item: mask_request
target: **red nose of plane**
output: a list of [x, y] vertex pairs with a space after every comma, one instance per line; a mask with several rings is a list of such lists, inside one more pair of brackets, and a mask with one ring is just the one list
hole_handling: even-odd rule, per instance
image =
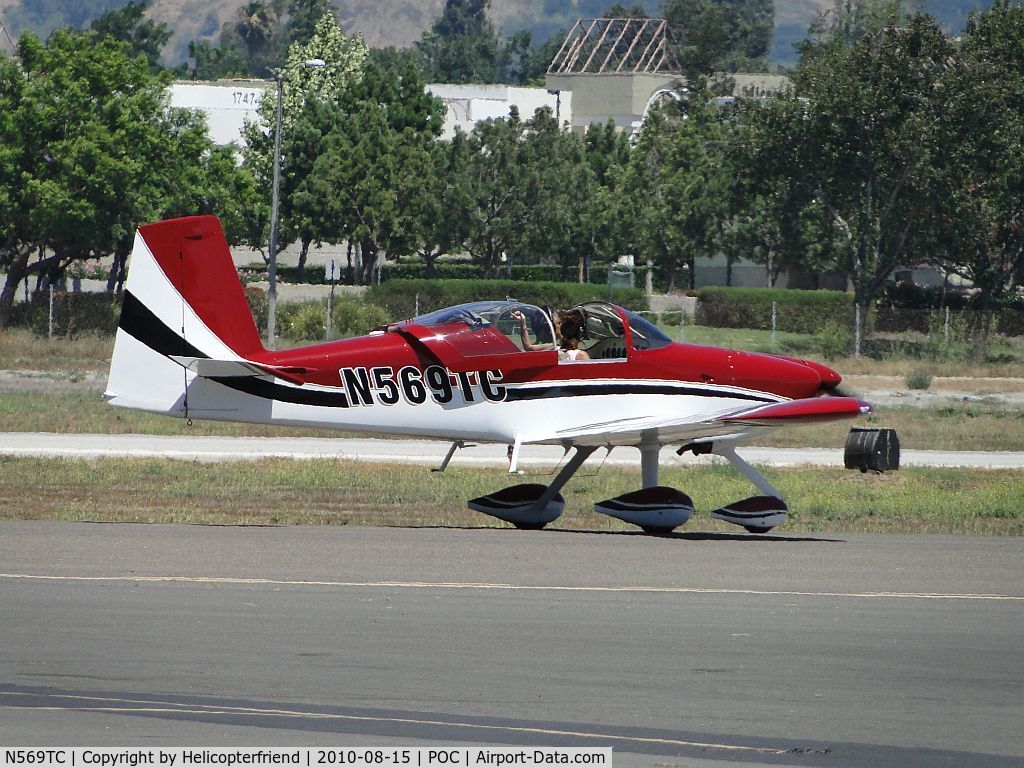
[[820, 389], [831, 390], [836, 388], [841, 384], [842, 380], [841, 376], [834, 370], [822, 364], [811, 361], [803, 360], [802, 363], [816, 372], [820, 378]]
[[832, 370], [824, 366], [781, 356], [738, 352], [733, 354], [731, 359], [735, 384], [742, 387], [775, 393], [787, 397], [796, 399], [816, 396], [822, 387], [835, 386], [828, 383], [834, 380], [838, 384], [840, 377]]

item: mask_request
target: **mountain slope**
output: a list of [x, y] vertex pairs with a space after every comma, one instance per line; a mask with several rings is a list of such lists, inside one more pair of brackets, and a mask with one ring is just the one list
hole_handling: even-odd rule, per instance
[[[389, 0], [385, 5], [376, 0], [335, 0], [346, 32], [362, 34], [368, 45], [406, 47], [416, 41], [441, 12], [445, 0]], [[504, 35], [523, 28], [531, 30], [535, 43], [543, 42], [556, 33], [571, 26], [577, 18], [600, 16], [614, 0], [493, 0], [490, 15], [495, 25]], [[178, 63], [186, 57], [188, 41], [198, 39], [217, 40], [223, 23], [236, 21], [243, 0], [223, 0], [219, 4], [206, 0], [151, 0], [150, 16], [156, 20], [166, 22], [174, 33], [164, 55], [167, 63]], [[44, 36], [56, 27], [67, 24], [84, 26], [108, 9], [123, 5], [127, 0], [80, 0], [70, 3], [65, 0], [0, 0], [1, 17], [13, 36], [28, 28]], [[832, 5], [831, 0], [775, 0], [776, 30], [771, 56], [773, 62], [790, 65], [795, 61], [792, 45], [803, 38], [809, 25], [820, 11]], [[936, 15], [948, 33], [960, 31], [971, 9], [980, 4], [974, 0], [926, 0], [924, 7]], [[657, 14], [661, 0], [643, 0], [641, 4], [653, 15]], [[6, 42], [0, 34], [0, 46]]]

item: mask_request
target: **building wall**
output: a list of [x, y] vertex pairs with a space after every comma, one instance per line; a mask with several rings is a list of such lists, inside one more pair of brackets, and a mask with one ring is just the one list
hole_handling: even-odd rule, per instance
[[572, 94], [572, 128], [579, 132], [585, 132], [589, 126], [595, 123], [605, 123], [610, 119], [624, 129], [629, 129], [640, 120], [651, 97], [654, 93], [670, 86], [681, 78], [676, 74], [602, 73], [583, 73], [579, 74], [550, 74], [546, 76], [546, 89], [561, 93], [563, 100], [567, 92]]
[[571, 93], [552, 93], [542, 88], [527, 88], [502, 85], [474, 85], [428, 84], [425, 90], [446, 104], [446, 113], [442, 138], [451, 139], [458, 127], [468, 134], [477, 123], [485, 120], [509, 117], [511, 107], [515, 106], [523, 120], [530, 119], [539, 108], [548, 107], [563, 124], [572, 122], [573, 100]]
[[212, 82], [177, 81], [170, 86], [170, 98], [171, 106], [199, 111], [205, 114], [211, 137], [216, 144], [225, 145], [233, 142], [244, 147], [242, 130], [246, 120], [258, 122], [257, 108], [266, 90], [274, 86], [272, 82], [259, 80], [225, 80]]
[[[426, 86], [427, 91], [444, 102], [446, 110], [442, 138], [451, 139], [457, 126], [468, 133], [478, 121], [507, 117], [512, 106], [516, 106], [523, 120], [532, 117], [537, 109], [547, 106], [563, 122], [572, 124], [572, 93], [551, 93], [542, 88], [526, 88], [501, 85], [465, 85], [431, 84]], [[171, 106], [204, 112], [213, 141], [224, 146], [232, 142], [244, 147], [242, 130], [246, 120], [257, 122], [259, 118], [257, 110], [264, 93], [275, 86], [272, 81], [250, 80], [227, 80], [212, 82], [175, 81], [170, 88]]]

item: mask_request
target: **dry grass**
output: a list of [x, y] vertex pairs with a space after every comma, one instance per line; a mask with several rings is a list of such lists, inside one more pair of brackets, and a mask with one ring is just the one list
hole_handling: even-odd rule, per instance
[[[215, 524], [298, 524], [486, 527], [505, 524], [467, 509], [463, 501], [513, 483], [502, 470], [453, 467], [442, 476], [423, 468], [351, 462], [271, 460], [210, 465], [178, 461], [118, 459], [91, 460], [0, 458], [0, 518], [139, 521]], [[879, 476], [834, 469], [765, 470], [772, 482], [785, 491], [792, 513], [783, 530], [790, 531], [958, 533], [988, 535], [1024, 535], [1024, 512], [1018, 502], [1024, 492], [1024, 477], [1018, 472], [943, 470], [908, 470]], [[607, 468], [599, 473], [582, 472], [565, 487], [566, 513], [551, 528], [630, 531], [630, 526], [590, 511], [594, 502], [637, 488], [639, 473]], [[705, 515], [711, 507], [750, 495], [753, 489], [728, 466], [663, 471], [663, 481], [692, 495], [700, 512], [686, 528], [693, 530], [738, 530]], [[542, 473], [517, 482], [547, 482], [551, 475]]]
[[[937, 392], [968, 393], [974, 395], [1018, 393], [1024, 393], [1024, 378], [1006, 377], [997, 377], [933, 376], [929, 390]], [[906, 375], [847, 374], [844, 378], [844, 384], [854, 391], [891, 389], [896, 390], [906, 390]], [[931, 367], [918, 365], [922, 368], [931, 371]]]
[[0, 369], [8, 370], [59, 371], [70, 374], [89, 372], [106, 372], [109, 368], [110, 359], [113, 347], [113, 336], [86, 335], [72, 339], [40, 337], [25, 329], [15, 328], [0, 331]]

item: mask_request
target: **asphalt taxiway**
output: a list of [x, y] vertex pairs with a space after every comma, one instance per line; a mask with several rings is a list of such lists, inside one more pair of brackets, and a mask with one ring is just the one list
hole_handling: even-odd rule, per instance
[[1024, 629], [1024, 540], [1014, 538], [685, 534], [670, 536], [500, 529], [258, 528], [0, 521], [0, 743], [49, 746], [544, 745], [612, 746], [616, 766], [800, 765], [805, 766], [1024, 766], [1024, 663], [1019, 648]]

